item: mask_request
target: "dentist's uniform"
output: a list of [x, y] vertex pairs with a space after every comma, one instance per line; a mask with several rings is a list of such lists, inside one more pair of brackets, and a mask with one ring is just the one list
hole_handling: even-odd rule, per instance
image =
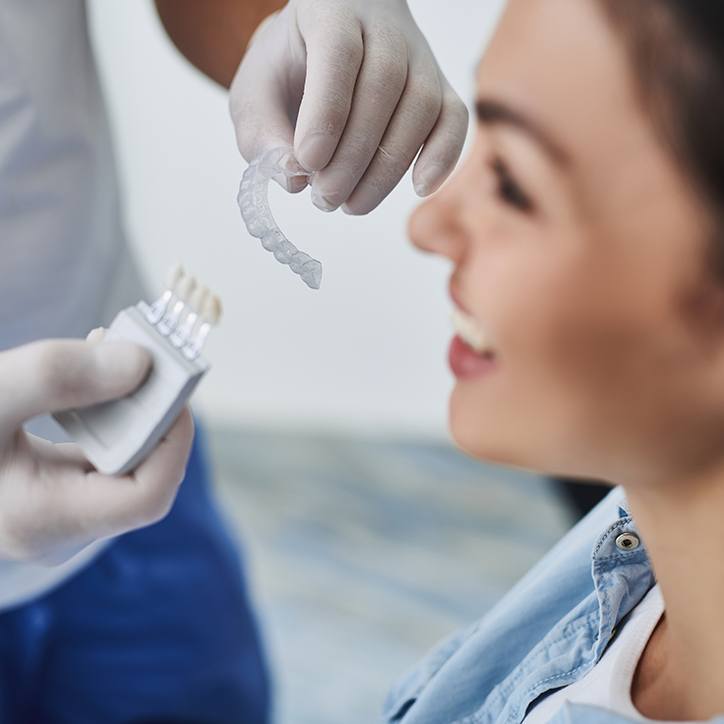
[[[101, 724], [180, 721], [230, 724], [267, 722], [269, 709], [268, 678], [236, 548], [220, 518], [209, 489], [202, 434], [198, 431], [187, 472], [172, 512], [163, 522], [91, 548], [56, 568], [0, 561], [0, 723]], [[0, 350], [41, 338], [85, 336], [91, 328], [108, 322], [120, 307], [137, 301], [143, 293], [124, 238], [111, 140], [88, 34], [84, 0], [0, 0]], [[54, 436], [48, 421], [39, 421], [32, 432]]]

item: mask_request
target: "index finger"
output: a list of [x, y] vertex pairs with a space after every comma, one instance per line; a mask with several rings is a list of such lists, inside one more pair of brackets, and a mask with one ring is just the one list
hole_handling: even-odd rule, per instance
[[364, 54], [364, 48], [361, 27], [355, 17], [340, 18], [327, 17], [309, 30], [300, 27], [307, 50], [307, 65], [304, 92], [297, 120], [294, 142], [295, 156], [304, 168], [312, 172], [320, 170], [328, 164], [334, 154], [350, 113], [355, 85]]

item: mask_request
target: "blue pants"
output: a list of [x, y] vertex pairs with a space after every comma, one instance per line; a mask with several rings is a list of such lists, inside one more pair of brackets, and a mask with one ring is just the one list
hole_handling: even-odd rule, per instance
[[221, 523], [207, 487], [208, 475], [198, 430], [186, 477], [170, 515], [160, 523], [118, 538], [87, 567], [56, 589], [29, 604], [0, 613], [0, 723], [11, 724], [263, 724], [269, 721], [269, 687], [266, 667], [246, 591], [237, 550]]

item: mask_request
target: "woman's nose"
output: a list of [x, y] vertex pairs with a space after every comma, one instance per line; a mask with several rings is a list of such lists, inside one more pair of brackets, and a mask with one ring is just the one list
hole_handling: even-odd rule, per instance
[[413, 244], [423, 251], [444, 256], [454, 261], [458, 260], [463, 253], [464, 245], [464, 238], [463, 233], [459, 226], [459, 216], [456, 186], [455, 182], [450, 182], [444, 189], [420, 205], [412, 214], [408, 223], [408, 235]]

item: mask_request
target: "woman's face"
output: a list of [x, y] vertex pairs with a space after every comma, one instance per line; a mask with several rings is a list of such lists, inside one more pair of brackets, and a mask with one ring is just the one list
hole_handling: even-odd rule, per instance
[[409, 234], [418, 247], [448, 257], [452, 262], [451, 292], [457, 307], [466, 311], [473, 329], [469, 331], [487, 351], [479, 355], [458, 336], [451, 345], [450, 360], [456, 379], [450, 406], [451, 433], [462, 448], [478, 457], [544, 472], [606, 479], [617, 482], [669, 479], [714, 462], [724, 429], [724, 375], [722, 295], [707, 275], [707, 217], [696, 191], [664, 148], [637, 97], [634, 78], [623, 46], [594, 0], [511, 0], [479, 67], [477, 77], [478, 131], [469, 157], [444, 189], [414, 212]]

